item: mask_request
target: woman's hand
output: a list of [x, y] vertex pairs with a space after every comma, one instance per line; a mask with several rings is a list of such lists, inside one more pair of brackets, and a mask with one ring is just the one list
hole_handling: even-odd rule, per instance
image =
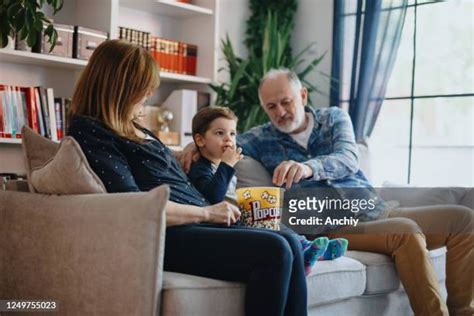
[[197, 161], [199, 159], [200, 155], [194, 143], [188, 143], [184, 148], [180, 154], [179, 152], [176, 156], [181, 166], [185, 172], [186, 173], [188, 173], [190, 169], [191, 165], [193, 161]]
[[241, 215], [239, 210], [236, 206], [224, 201], [216, 204], [204, 207], [203, 208], [205, 212], [206, 216], [206, 222], [218, 224], [224, 224], [229, 226], [237, 222]]

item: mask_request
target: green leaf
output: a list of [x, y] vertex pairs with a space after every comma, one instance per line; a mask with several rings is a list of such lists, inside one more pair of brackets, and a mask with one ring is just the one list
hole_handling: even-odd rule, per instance
[[20, 31], [25, 25], [25, 10], [20, 10], [15, 16], [11, 18], [11, 24], [16, 32]]
[[241, 64], [235, 75], [232, 79], [229, 91], [229, 96], [232, 98], [234, 96], [236, 89], [237, 88], [244, 73], [248, 64], [248, 61], [245, 61], [245, 62]]
[[36, 12], [33, 25], [33, 29], [39, 32], [41, 32], [43, 29], [42, 13], [43, 12]]
[[7, 34], [6, 34], [2, 32], [0, 35], [0, 48], [5, 48], [8, 44], [8, 38]]
[[34, 33], [33, 26], [34, 28], [34, 12], [31, 11], [33, 10], [27, 9], [25, 15], [25, 24], [29, 32], [31, 32], [30, 31]]
[[52, 1], [52, 5], [54, 12], [53, 10], [53, 15], [55, 14], [62, 9], [63, 5], [63, 0], [54, 0]]
[[322, 60], [326, 54], [326, 52], [319, 57], [315, 59], [311, 62], [310, 63], [301, 73], [300, 71], [300, 78], [302, 78], [306, 77], [306, 75], [314, 69], [316, 65], [318, 65]]
[[[51, 45], [51, 49], [50, 47], [49, 53], [50, 51], [51, 53], [56, 45], [58, 35], [57, 31], [53, 28], [53, 30], [51, 36], [50, 35], [48, 41]], [[50, 26], [52, 26], [51, 24]]]
[[21, 2], [15, 2], [17, 3], [13, 3], [10, 7], [8, 7], [7, 11], [7, 15], [8, 19], [12, 20], [15, 19], [15, 18], [21, 10], [24, 10], [21, 4]]
[[27, 39], [27, 43], [29, 47], [33, 47], [36, 43], [37, 39], [37, 32], [33, 31], [29, 33]]
[[28, 30], [26, 26], [24, 26], [18, 33], [18, 37], [20, 41], [23, 40], [25, 40], [28, 35]]

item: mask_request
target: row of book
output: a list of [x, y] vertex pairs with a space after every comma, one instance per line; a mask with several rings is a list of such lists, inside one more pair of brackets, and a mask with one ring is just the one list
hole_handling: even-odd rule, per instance
[[151, 36], [149, 32], [146, 32], [133, 29], [124, 27], [119, 27], [119, 39], [122, 39], [134, 44], [138, 45], [146, 49], [146, 50], [150, 50], [151, 46]]
[[197, 59], [198, 49], [197, 45], [177, 41], [153, 36], [151, 36], [149, 32], [146, 32], [124, 27], [119, 27], [119, 38], [141, 46], [150, 51], [151, 54], [160, 66], [160, 70], [166, 72], [190, 75], [196, 75], [197, 65]]
[[196, 45], [176, 41], [157, 37], [152, 37], [151, 46], [151, 50], [150, 52], [159, 65], [162, 71], [190, 75], [196, 75], [197, 61], [197, 53], [198, 49]]
[[36, 87], [25, 87], [5, 85], [0, 84], [0, 137], [5, 138], [21, 138], [21, 129], [23, 125], [27, 125], [40, 134], [57, 142], [65, 136], [68, 126], [67, 114], [71, 104], [70, 99], [60, 98], [54, 96], [54, 91], [52, 88]]

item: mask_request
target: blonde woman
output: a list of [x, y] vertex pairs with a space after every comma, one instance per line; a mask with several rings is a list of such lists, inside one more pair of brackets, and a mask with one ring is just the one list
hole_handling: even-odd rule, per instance
[[155, 62], [149, 54], [140, 47], [119, 40], [111, 40], [102, 44], [96, 49], [78, 82], [73, 96], [69, 134], [78, 141], [92, 168], [102, 180], [109, 192], [147, 191], [164, 183], [170, 186], [170, 200], [166, 206], [167, 223], [165, 261], [165, 270], [246, 283], [245, 312], [249, 315], [307, 315], [307, 302], [306, 281], [299, 241], [292, 235], [272, 231], [241, 228], [234, 225], [241, 215], [236, 207], [226, 202], [211, 205], [190, 182], [171, 151], [150, 132], [135, 122], [136, 113], [148, 96], [159, 86], [159, 73]]

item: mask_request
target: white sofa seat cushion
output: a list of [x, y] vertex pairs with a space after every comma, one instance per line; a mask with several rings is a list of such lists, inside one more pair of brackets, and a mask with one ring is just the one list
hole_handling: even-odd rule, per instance
[[337, 259], [328, 261], [317, 261], [311, 273], [307, 278], [308, 290], [308, 307], [342, 300], [353, 297], [359, 296], [363, 294], [366, 287], [366, 269], [364, 265], [353, 259], [346, 257], [342, 257]]
[[178, 273], [165, 271], [163, 278], [162, 305], [161, 316], [196, 315], [194, 316], [223, 315], [230, 316], [237, 315], [244, 315], [245, 284], [241, 283], [217, 280], [208, 278]]
[[[164, 272], [163, 280], [162, 301], [162, 315], [244, 315], [245, 284], [241, 283], [224, 281], [172, 272]], [[318, 262], [307, 280], [308, 288], [308, 307], [325, 303], [343, 300], [349, 298], [359, 296], [364, 293], [366, 278], [364, 265], [354, 259], [343, 257], [336, 260]]]
[[[366, 286], [364, 294], [368, 295], [375, 294], [381, 294], [393, 291], [399, 289], [400, 285], [400, 281], [393, 261], [389, 256], [382, 254], [358, 251], [348, 251], [346, 255], [347, 256], [360, 262], [366, 266], [366, 278], [367, 276]], [[441, 282], [445, 280], [445, 254], [446, 250], [444, 247], [430, 251], [430, 256], [432, 259], [434, 268], [439, 281]]]

